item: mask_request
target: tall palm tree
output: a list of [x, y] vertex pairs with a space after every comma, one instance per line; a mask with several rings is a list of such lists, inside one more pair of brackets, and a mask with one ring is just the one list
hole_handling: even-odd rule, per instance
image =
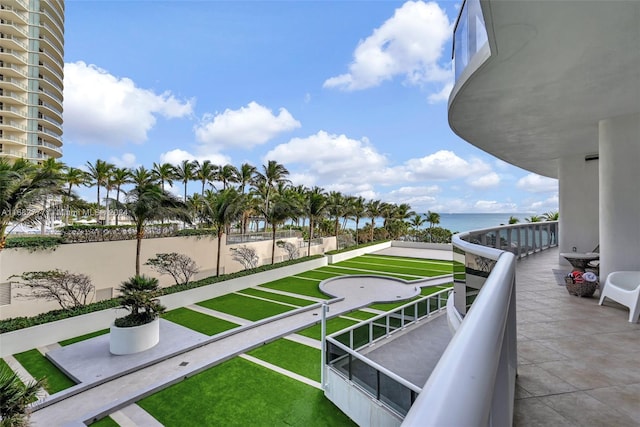
[[173, 195], [161, 189], [158, 185], [148, 182], [136, 186], [128, 192], [124, 203], [119, 206], [124, 209], [134, 223], [136, 228], [136, 252], [135, 273], [136, 277], [140, 275], [140, 262], [141, 242], [144, 236], [144, 231], [147, 224], [151, 221], [165, 219], [179, 219], [190, 223], [190, 219], [186, 204]]
[[[111, 183], [115, 186], [116, 194], [116, 207], [120, 202], [120, 196], [122, 192], [122, 186], [128, 184], [132, 182], [132, 178], [130, 169], [126, 168], [115, 168], [111, 175]], [[115, 217], [115, 225], [119, 225], [119, 210], [117, 210]]]
[[265, 184], [266, 193], [265, 202], [265, 209], [269, 210], [270, 197], [276, 184], [281, 183], [291, 183], [286, 177], [289, 175], [288, 169], [283, 165], [274, 160], [269, 160], [267, 164], [263, 166], [263, 173], [256, 172], [256, 180]]
[[151, 171], [147, 169], [143, 166], [139, 166], [139, 167], [131, 171], [131, 182], [136, 186], [142, 186], [153, 183], [153, 176]]
[[48, 169], [38, 167], [34, 164], [22, 159], [18, 159], [12, 164], [0, 158], [0, 251], [6, 246], [6, 237], [12, 230], [7, 231], [10, 222], [16, 222], [15, 226], [34, 217], [39, 215], [40, 211], [34, 208], [45, 194], [53, 195], [57, 194], [62, 195], [64, 191], [61, 185], [63, 181], [61, 175]]
[[370, 241], [374, 241], [375, 219], [381, 216], [382, 212], [383, 203], [379, 200], [370, 200], [366, 205], [366, 211], [367, 217], [371, 218], [371, 230]]
[[310, 256], [311, 242], [313, 238], [313, 233], [316, 221], [324, 215], [327, 209], [328, 201], [326, 196], [322, 189], [318, 187], [314, 187], [306, 194], [305, 207], [304, 212], [309, 219], [309, 234], [308, 251], [307, 256]]
[[[66, 186], [65, 202], [68, 204], [73, 197], [73, 186], [78, 187], [82, 185], [86, 185], [89, 180], [88, 174], [84, 171], [78, 168], [67, 166], [63, 174], [63, 180], [67, 187]], [[64, 223], [67, 224], [69, 223], [69, 217], [70, 213], [68, 208], [65, 210]]]
[[202, 185], [201, 190], [201, 195], [204, 196], [206, 184], [212, 182], [215, 178], [217, 166], [213, 164], [210, 160], [204, 160], [201, 165], [198, 161], [195, 161], [196, 166], [195, 177], [197, 180], [201, 181]]
[[238, 183], [240, 179], [239, 177], [240, 173], [237, 168], [230, 164], [227, 164], [217, 169], [216, 180], [222, 182], [223, 186], [223, 190], [228, 188], [231, 183]]
[[419, 214], [415, 214], [411, 219], [410, 221], [410, 225], [412, 228], [414, 232], [414, 240], [416, 240], [415, 237], [418, 233], [419, 229], [427, 222], [426, 219]]
[[111, 170], [116, 166], [101, 159], [97, 159], [94, 163], [88, 162], [86, 164], [88, 171], [89, 176], [91, 180], [90, 182], [90, 186], [97, 186], [97, 219], [99, 216], [101, 206], [100, 191], [101, 186], [106, 186]]
[[532, 215], [529, 217], [525, 218], [525, 221], [530, 223], [541, 222], [542, 222], [543, 218], [544, 217], [536, 215]]
[[184, 193], [183, 200], [186, 201], [187, 199], [187, 188], [188, 182], [195, 179], [195, 175], [197, 164], [197, 162], [188, 160], [183, 160], [179, 165], [175, 166], [176, 178], [182, 182], [184, 187]]
[[433, 230], [432, 230], [434, 225], [436, 225], [440, 223], [440, 214], [439, 214], [435, 212], [428, 211], [426, 216], [426, 220], [429, 224], [429, 241], [432, 242], [433, 240], [432, 234]]
[[508, 221], [509, 224], [516, 224], [520, 222], [519, 218], [512, 216], [511, 215]]
[[240, 187], [240, 193], [245, 194], [246, 187], [252, 183], [254, 179], [256, 171], [257, 171], [256, 167], [248, 163], [243, 163], [238, 171], [239, 173], [238, 175]]
[[234, 188], [228, 188], [218, 192], [208, 191], [204, 196], [203, 214], [204, 220], [212, 225], [216, 228], [217, 236], [217, 247], [216, 276], [219, 276], [220, 269], [221, 249], [221, 244], [225, 231], [232, 222], [237, 220], [242, 216], [243, 202], [242, 204], [243, 195]]
[[176, 180], [176, 170], [174, 166], [169, 163], [165, 163], [159, 164], [154, 161], [151, 172], [153, 179], [157, 182], [159, 182], [162, 190], [166, 190], [165, 183], [172, 185], [175, 178]]
[[331, 191], [326, 197], [326, 210], [333, 219], [334, 223], [334, 227], [333, 228], [335, 237], [337, 242], [339, 231], [339, 221], [341, 217], [346, 211], [346, 207], [345, 205], [346, 201], [344, 196], [339, 192], [335, 191]]
[[294, 208], [290, 200], [283, 195], [275, 194], [269, 204], [261, 204], [259, 209], [261, 214], [267, 223], [271, 224], [272, 228], [272, 259], [271, 263], [274, 264], [275, 260], [276, 234], [278, 224], [284, 223], [287, 219], [291, 217]]
[[559, 211], [551, 211], [543, 214], [542, 217], [546, 221], [555, 221], [559, 220]]
[[351, 213], [355, 221], [356, 231], [355, 229], [356, 240], [356, 244], [360, 243], [358, 235], [359, 233], [359, 223], [361, 218], [365, 217], [367, 213], [365, 201], [364, 197], [361, 196], [354, 199], [353, 203], [351, 205]]

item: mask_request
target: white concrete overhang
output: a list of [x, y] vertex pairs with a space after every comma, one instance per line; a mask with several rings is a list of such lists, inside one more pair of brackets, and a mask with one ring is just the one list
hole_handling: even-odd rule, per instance
[[512, 164], [542, 175], [558, 178], [558, 159], [568, 155], [584, 156], [598, 153], [598, 122], [603, 119], [640, 112], [640, 1], [631, 0], [613, 1], [583, 1], [481, 0], [489, 40], [487, 50], [478, 54], [457, 81], [449, 100], [449, 123], [454, 132], [462, 138], [485, 151]]

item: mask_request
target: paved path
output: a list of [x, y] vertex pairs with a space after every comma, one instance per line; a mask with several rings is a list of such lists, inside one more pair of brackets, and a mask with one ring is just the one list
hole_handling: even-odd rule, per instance
[[[159, 362], [94, 387], [80, 393], [44, 407], [36, 408], [31, 417], [32, 426], [81, 426], [83, 421], [97, 418], [129, 406], [144, 397], [251, 349], [319, 322], [321, 318], [321, 308], [313, 308], [277, 320], [262, 324]], [[340, 281], [332, 280], [333, 284], [332, 293], [344, 297], [342, 301], [331, 303], [329, 317], [333, 317], [379, 301], [394, 301], [408, 298], [416, 294], [416, 285], [400, 285], [397, 280], [390, 279], [393, 285], [382, 286], [379, 278], [363, 277], [359, 278], [345, 277], [340, 286]]]

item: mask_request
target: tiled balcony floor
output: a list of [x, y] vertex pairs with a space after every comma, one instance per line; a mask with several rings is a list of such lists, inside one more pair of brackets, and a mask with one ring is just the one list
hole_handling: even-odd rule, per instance
[[590, 298], [581, 298], [568, 294], [564, 286], [557, 285], [551, 268], [570, 270], [570, 266], [559, 266], [558, 249], [552, 249], [518, 261], [517, 276], [518, 364], [514, 425], [519, 427], [528, 426], [640, 426], [640, 324], [628, 323], [628, 308], [607, 300], [604, 306], [598, 306], [599, 292]]

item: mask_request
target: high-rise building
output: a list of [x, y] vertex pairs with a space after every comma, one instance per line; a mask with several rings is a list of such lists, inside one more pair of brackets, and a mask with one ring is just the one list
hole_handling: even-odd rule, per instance
[[1, 0], [0, 5], [0, 157], [12, 160], [24, 158], [34, 162], [38, 162], [51, 158], [58, 158], [62, 156], [64, 36], [64, 0]]

